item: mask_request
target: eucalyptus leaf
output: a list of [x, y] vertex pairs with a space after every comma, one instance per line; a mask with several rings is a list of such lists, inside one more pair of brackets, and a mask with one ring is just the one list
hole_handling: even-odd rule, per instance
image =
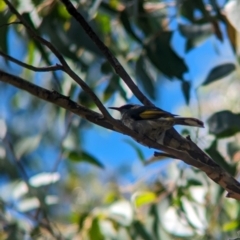
[[104, 168], [104, 166], [99, 160], [90, 154], [84, 151], [70, 151], [68, 154], [68, 159], [75, 162], [86, 162], [90, 164], [94, 165], [100, 168]]
[[181, 86], [182, 88], [182, 90], [186, 103], [189, 104], [190, 98], [190, 94], [191, 86], [190, 82], [186, 81], [183, 81]]
[[[152, 236], [149, 234], [145, 228], [145, 227], [139, 220], [135, 220], [133, 223], [133, 227], [135, 231], [136, 236], [140, 236], [142, 238], [140, 239], [149, 240], [153, 240]], [[136, 237], [135, 239], [137, 239]]]
[[183, 80], [183, 74], [187, 72], [188, 68], [183, 59], [179, 56], [177, 54], [172, 48], [171, 46], [171, 42], [172, 32], [168, 31], [170, 32], [164, 32], [162, 33], [147, 45], [145, 47], [148, 56], [153, 65], [157, 67], [163, 74], [170, 78], [176, 77]]
[[143, 88], [149, 96], [153, 99], [155, 99], [155, 93], [156, 95], [154, 79], [152, 77], [149, 73], [147, 69], [146, 63], [142, 54], [138, 59], [136, 63], [136, 67], [135, 72], [136, 70], [136, 75], [137, 81], [141, 84]]
[[228, 110], [222, 110], [224, 111], [217, 112], [212, 115], [207, 121], [209, 126], [209, 133], [214, 135], [218, 138], [224, 138], [229, 137], [234, 135], [240, 131], [240, 114], [235, 114]]
[[232, 63], [225, 63], [227, 64], [222, 64], [213, 68], [208, 75], [206, 79], [203, 83], [202, 85], [207, 85], [215, 81], [219, 80], [224, 77], [228, 75], [235, 70], [235, 65]]
[[101, 231], [101, 229], [99, 225], [100, 219], [98, 219], [97, 217], [93, 219], [91, 225], [91, 226], [88, 232], [89, 238], [91, 240], [104, 240], [104, 237]]
[[147, 204], [154, 203], [156, 201], [157, 197], [155, 193], [150, 191], [145, 191], [143, 192], [138, 192], [133, 195], [132, 200], [134, 204], [137, 208], [141, 207]]

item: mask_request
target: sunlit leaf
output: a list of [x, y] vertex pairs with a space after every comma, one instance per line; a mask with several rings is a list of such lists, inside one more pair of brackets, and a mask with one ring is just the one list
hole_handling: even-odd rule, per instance
[[21, 182], [18, 182], [14, 189], [13, 188], [12, 195], [14, 199], [18, 199], [25, 195], [27, 192], [28, 194], [28, 189], [29, 191], [27, 184], [23, 181], [19, 181]]
[[144, 205], [152, 203], [156, 201], [157, 197], [155, 193], [148, 191], [144, 191], [146, 192], [138, 192], [133, 195], [132, 200], [134, 204], [137, 208], [144, 206]]
[[40, 206], [40, 202], [39, 201], [36, 197], [31, 197], [33, 198], [28, 198], [20, 201], [17, 206], [18, 211], [25, 212], [38, 208]]
[[111, 20], [108, 15], [104, 14], [98, 13], [95, 19], [97, 23], [103, 34], [110, 34], [111, 30], [111, 24], [110, 26]]
[[227, 63], [215, 67], [211, 70], [206, 79], [203, 83], [202, 85], [207, 85], [224, 77], [228, 75], [235, 70], [235, 65], [232, 63]]
[[4, 4], [4, 1], [1, 1], [0, 4], [0, 12], [4, 11], [5, 10], [7, 6], [5, 2]]
[[20, 159], [22, 156], [27, 154], [33, 151], [39, 146], [42, 136], [40, 135], [35, 135], [37, 136], [27, 137], [26, 137], [20, 140], [15, 146], [15, 150], [17, 158]]
[[30, 185], [34, 187], [39, 187], [55, 183], [55, 182], [59, 181], [60, 177], [60, 174], [57, 172], [50, 173], [46, 173], [42, 172], [44, 173], [40, 173], [31, 177], [29, 180]]
[[133, 219], [133, 210], [131, 205], [128, 201], [122, 200], [117, 202], [116, 202], [109, 206], [108, 209], [108, 214], [109, 218], [110, 218], [114, 220], [122, 225], [127, 226], [131, 224]]
[[231, 221], [224, 224], [223, 227], [223, 231], [227, 232], [235, 230], [238, 230], [240, 226], [240, 222], [237, 220], [233, 221]]

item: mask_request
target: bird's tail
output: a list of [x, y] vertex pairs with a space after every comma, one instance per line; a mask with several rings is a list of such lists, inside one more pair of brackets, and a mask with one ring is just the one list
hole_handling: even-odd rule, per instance
[[180, 125], [191, 126], [204, 128], [204, 123], [198, 119], [194, 118], [177, 117], [176, 117], [174, 118], [175, 120], [175, 125]]

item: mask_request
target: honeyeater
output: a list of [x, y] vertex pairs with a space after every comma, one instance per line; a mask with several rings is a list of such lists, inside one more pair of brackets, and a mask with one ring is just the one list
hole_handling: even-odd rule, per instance
[[163, 110], [157, 107], [151, 106], [145, 106], [133, 104], [127, 104], [120, 107], [108, 107], [111, 109], [118, 110], [121, 114], [121, 120], [124, 125], [137, 132], [143, 135], [148, 137], [157, 142], [162, 144], [163, 137], [165, 131], [171, 128], [175, 125], [181, 125], [197, 127], [204, 127], [203, 122], [195, 118], [185, 117], [179, 117], [176, 115]]

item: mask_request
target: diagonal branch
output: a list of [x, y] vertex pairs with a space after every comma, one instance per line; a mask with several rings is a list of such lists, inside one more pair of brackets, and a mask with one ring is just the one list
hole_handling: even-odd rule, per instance
[[8, 6], [11, 12], [15, 14], [25, 27], [30, 35], [33, 39], [38, 41], [49, 49], [53, 53], [54, 53], [62, 65], [64, 71], [78, 83], [81, 87], [92, 99], [104, 116], [105, 118], [109, 119], [113, 119], [104, 106], [100, 100], [88, 85], [71, 69], [60, 52], [56, 49], [52, 43], [39, 36], [35, 30], [31, 28], [27, 22], [11, 3], [7, 0], [3, 0]]
[[19, 65], [23, 67], [31, 70], [37, 72], [46, 72], [50, 71], [63, 70], [63, 67], [61, 65], [57, 64], [53, 66], [41, 67], [37, 67], [30, 65], [18, 60], [19, 59], [17, 59], [6, 54], [0, 50], [0, 55], [4, 57], [6, 59]]
[[130, 136], [143, 145], [162, 151], [178, 159], [180, 159], [186, 163], [199, 169], [205, 172], [207, 176], [224, 188], [224, 189], [228, 191], [227, 197], [228, 197], [240, 200], [240, 183], [217, 164], [194, 143], [192, 142], [190, 138], [185, 139], [173, 128], [165, 132], [164, 145], [161, 145], [131, 130], [125, 126], [118, 120], [110, 120], [103, 117], [103, 115], [88, 109], [74, 102], [67, 97], [62, 95], [55, 91], [51, 91], [35, 85], [21, 78], [0, 70], [0, 81], [8, 83], [18, 88], [22, 89], [39, 98], [52, 103], [72, 112], [81, 117], [93, 123], [108, 129]]
[[111, 52], [108, 47], [104, 44], [93, 30], [88, 24], [81, 14], [80, 14], [69, 0], [61, 0], [61, 1], [66, 7], [66, 8], [70, 15], [72, 15], [79, 23], [82, 27], [86, 33], [97, 46], [115, 70], [115, 71], [122, 79], [130, 89], [133, 93], [139, 100], [141, 102], [145, 105], [153, 105], [153, 103], [144, 95], [133, 81], [129, 75], [125, 70], [117, 59]]

